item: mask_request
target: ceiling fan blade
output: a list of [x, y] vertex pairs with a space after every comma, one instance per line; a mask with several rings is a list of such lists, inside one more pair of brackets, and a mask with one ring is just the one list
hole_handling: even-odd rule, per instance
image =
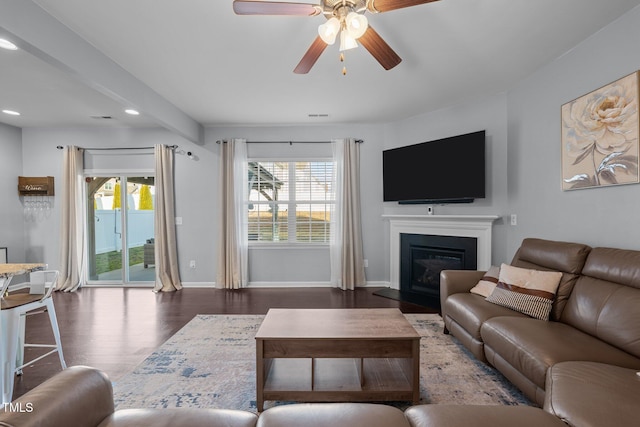
[[386, 70], [390, 70], [400, 63], [402, 60], [396, 53], [381, 37], [370, 25], [366, 32], [358, 40], [369, 52]]
[[239, 15], [283, 15], [306, 16], [313, 16], [321, 13], [321, 8], [317, 5], [303, 3], [281, 2], [262, 1], [240, 0], [235, 0], [233, 3], [234, 12]]
[[319, 37], [318, 35], [312, 44], [303, 57], [294, 70], [294, 73], [299, 74], [304, 74], [308, 73], [328, 45]]
[[367, 3], [367, 9], [371, 12], [375, 13], [379, 13], [423, 4], [433, 2], [439, 0], [369, 0]]

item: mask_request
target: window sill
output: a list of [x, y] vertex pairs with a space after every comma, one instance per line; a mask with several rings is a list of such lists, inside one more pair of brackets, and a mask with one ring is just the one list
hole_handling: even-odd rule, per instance
[[289, 250], [294, 249], [298, 250], [301, 249], [305, 250], [309, 249], [318, 250], [324, 250], [329, 249], [329, 243], [295, 243], [291, 242], [283, 243], [265, 243], [249, 242], [248, 249], [251, 250]]

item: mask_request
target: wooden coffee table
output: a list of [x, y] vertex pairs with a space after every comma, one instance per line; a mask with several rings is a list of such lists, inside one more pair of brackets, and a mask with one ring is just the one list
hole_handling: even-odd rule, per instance
[[257, 410], [262, 412], [265, 400], [315, 402], [366, 401], [410, 401], [416, 405], [419, 401], [419, 350], [420, 336], [398, 309], [270, 309], [256, 334]]

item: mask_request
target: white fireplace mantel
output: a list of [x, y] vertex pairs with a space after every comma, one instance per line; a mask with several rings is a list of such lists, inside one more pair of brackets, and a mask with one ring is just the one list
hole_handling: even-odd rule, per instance
[[488, 270], [491, 264], [492, 229], [493, 222], [500, 217], [496, 215], [383, 215], [382, 218], [390, 222], [390, 283], [392, 289], [399, 289], [400, 267], [400, 234], [414, 234], [448, 236], [465, 237], [473, 237], [477, 239], [477, 269], [482, 270]]

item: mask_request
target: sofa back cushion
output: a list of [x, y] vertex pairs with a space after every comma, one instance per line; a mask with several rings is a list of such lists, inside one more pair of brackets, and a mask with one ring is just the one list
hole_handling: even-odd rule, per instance
[[591, 248], [586, 245], [577, 243], [563, 242], [532, 238], [528, 238], [523, 240], [511, 263], [513, 266], [544, 271], [557, 271], [563, 273], [550, 314], [550, 320], [556, 321], [560, 319], [563, 310], [579, 275], [582, 270]]
[[640, 358], [640, 251], [606, 248], [595, 248], [590, 252], [582, 272], [582, 276], [578, 279], [562, 314], [561, 321], [577, 328], [633, 355]]

